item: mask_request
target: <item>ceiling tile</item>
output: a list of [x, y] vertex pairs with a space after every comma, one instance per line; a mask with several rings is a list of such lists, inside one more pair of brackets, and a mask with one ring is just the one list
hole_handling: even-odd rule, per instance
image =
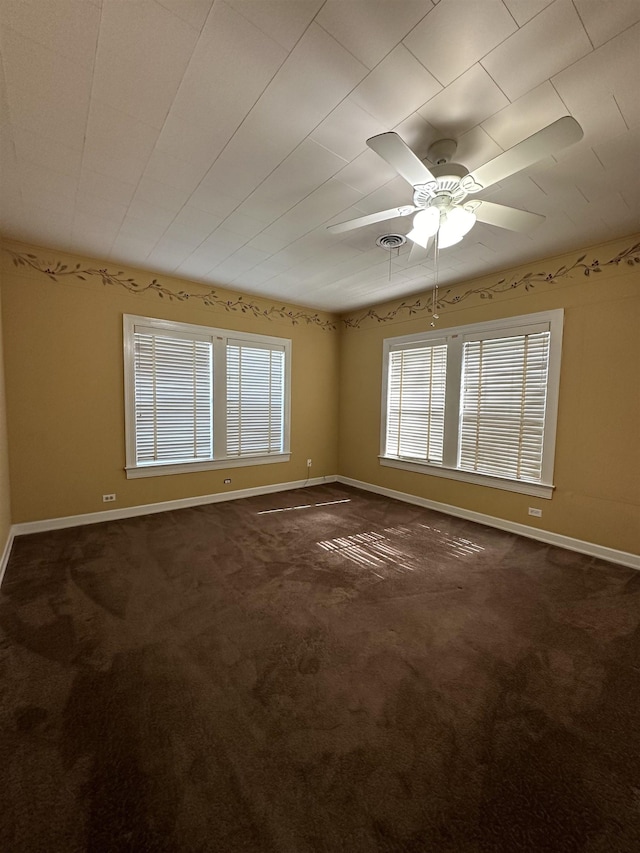
[[[264, 176], [272, 171], [265, 166], [265, 160], [270, 154], [263, 149], [256, 150], [254, 160], [245, 160], [243, 156], [247, 151], [241, 152], [238, 146], [234, 145], [233, 150], [226, 153], [224, 157], [219, 158], [208, 171], [197, 190], [192, 198], [194, 205], [205, 208], [205, 204], [196, 200], [200, 194], [210, 194], [221, 197], [222, 207], [227, 207], [226, 199], [233, 199], [231, 207], [227, 210], [227, 214], [237, 207], [261, 182]], [[212, 208], [212, 212], [218, 212], [217, 208]]]
[[[251, 192], [276, 168], [349, 92], [366, 73], [366, 69], [317, 25], [312, 25], [292, 52], [207, 175], [205, 186], [227, 196], [243, 199]], [[296, 103], [298, 109], [291, 111], [291, 103]], [[260, 140], [260, 145], [256, 148], [255, 140]]]
[[56, 209], [49, 207], [43, 208], [33, 205], [29, 208], [26, 240], [31, 241], [30, 234], [34, 233], [38, 235], [38, 242], [45, 246], [54, 246], [65, 250], [71, 241], [72, 229], [72, 215], [68, 210]]
[[200, 163], [183, 160], [154, 148], [144, 170], [144, 176], [175, 188], [192, 192], [200, 184], [207, 169]]
[[396, 176], [395, 170], [384, 161], [372, 150], [368, 149], [362, 154], [338, 172], [335, 177], [342, 182], [356, 190], [364, 196], [383, 185]]
[[[634, 174], [633, 170], [637, 169], [638, 155], [640, 151], [640, 126], [632, 130], [624, 131], [613, 138], [595, 146], [595, 152], [599, 160], [607, 170], [614, 170], [620, 166], [629, 169], [629, 173]], [[640, 187], [640, 181], [636, 180], [627, 183]]]
[[22, 128], [16, 127], [13, 132], [16, 151], [20, 159], [29, 161], [38, 165], [67, 175], [76, 176], [80, 174], [82, 159], [82, 148], [73, 148]]
[[582, 127], [585, 136], [581, 141], [559, 152], [554, 156], [556, 160], [561, 161], [567, 158], [572, 158], [583, 149], [596, 146], [627, 131], [627, 126], [614, 97], [610, 95], [601, 99], [596, 109], [593, 105], [586, 105], [572, 110], [572, 114]]
[[128, 206], [136, 190], [136, 184], [122, 181], [87, 168], [83, 167], [79, 184], [79, 196], [93, 196], [117, 204]]
[[266, 260], [269, 256], [267, 253], [251, 247], [242, 247], [210, 270], [209, 275], [212, 278], [223, 283], [230, 283], [237, 276], [257, 266], [261, 261]]
[[202, 30], [214, 0], [156, 0], [163, 6], [192, 27], [198, 32]]
[[265, 223], [248, 215], [237, 209], [225, 219], [222, 226], [225, 230], [245, 238], [246, 242], [250, 240], [262, 231], [265, 227]]
[[166, 228], [165, 222], [161, 221], [151, 221], [135, 217], [128, 213], [121, 224], [118, 238], [131, 238], [151, 243], [148, 252], [162, 236]]
[[196, 275], [200, 277], [204, 276], [217, 265], [243, 245], [243, 238], [219, 228], [199, 246], [177, 269], [178, 273], [186, 275]]
[[66, 200], [67, 204], [73, 203], [77, 194], [78, 180], [77, 176], [72, 176], [51, 170], [28, 161], [22, 161], [18, 158], [18, 167], [20, 174], [22, 188], [24, 192], [36, 197], [40, 191], [58, 196], [61, 200]]
[[[36, 200], [29, 199], [24, 192], [25, 202], [28, 206], [28, 218], [30, 227], [45, 232], [48, 237], [56, 233], [64, 240], [69, 240], [74, 217], [72, 209], [54, 194], [47, 194], [40, 192]], [[55, 240], [52, 245], [56, 245]]]
[[193, 251], [193, 247], [189, 243], [184, 243], [178, 240], [170, 239], [165, 236], [161, 239], [147, 256], [147, 260], [151, 266], [157, 268], [159, 272], [166, 271], [172, 271], [187, 259]]
[[116, 238], [112, 246], [109, 257], [112, 261], [123, 263], [135, 263], [137, 258], [146, 257], [152, 250], [156, 242], [154, 238], [144, 237], [139, 237], [123, 233], [120, 233]]
[[[551, 76], [593, 50], [591, 44], [571, 0], [557, 0], [496, 48], [482, 60], [482, 64], [512, 102], [530, 91]], [[522, 57], [535, 56], [535, 61], [523, 62]]]
[[239, 211], [269, 224], [287, 211], [340, 170], [345, 163], [343, 159], [310, 139], [306, 139], [286, 158], [239, 207]]
[[420, 159], [426, 159], [430, 145], [435, 141], [442, 138], [442, 132], [437, 130], [417, 112], [416, 112], [394, 127], [394, 130]]
[[178, 213], [177, 212], [183, 207], [190, 195], [188, 190], [177, 188], [151, 178], [145, 176], [141, 178], [136, 190], [134, 201], [139, 199], [147, 203]]
[[111, 236], [103, 232], [93, 231], [89, 234], [78, 231], [74, 228], [72, 231], [73, 250], [90, 257], [102, 259], [109, 257], [113, 243]]
[[144, 172], [145, 164], [144, 158], [136, 159], [118, 151], [101, 151], [87, 150], [82, 161], [82, 171], [88, 170], [92, 172], [97, 172], [106, 177], [112, 178], [123, 183], [136, 185]]
[[107, 254], [110, 249], [119, 231], [120, 223], [95, 213], [92, 213], [85, 209], [81, 211], [77, 211], [74, 216], [72, 231], [73, 237], [84, 244], [90, 241], [94, 246], [96, 238], [100, 238]]
[[[134, 197], [128, 209], [123, 225], [123, 229], [139, 232], [140, 228], [138, 222], [144, 223], [145, 226], [149, 226], [150, 233], [157, 233], [157, 229], [162, 229], [160, 233], [163, 233], [173, 220], [177, 214], [177, 210], [169, 210], [158, 206], [157, 204], [149, 203], [138, 197]], [[135, 224], [129, 230], [129, 224], [130, 220], [135, 220]]]
[[[640, 124], [640, 99], [637, 94], [640, 89], [640, 24], [636, 24], [553, 77], [552, 82], [559, 94], [570, 110], [591, 107], [596, 108], [601, 101], [613, 94], [628, 126]], [[589, 84], [585, 85], [587, 79]]]
[[137, 164], [146, 164], [154, 148], [158, 135], [158, 129], [152, 126], [96, 100], [92, 99], [86, 131], [85, 150], [99, 156], [108, 158], [112, 156], [124, 159], [129, 159]]
[[198, 246], [221, 224], [222, 218], [186, 204], [168, 227], [163, 238], [175, 240], [190, 245], [192, 250]]
[[151, 0], [137, 0], [133, 3], [116, 0], [105, 0], [102, 9], [102, 17], [93, 80], [93, 94], [99, 100], [148, 124], [161, 128], [185, 71], [198, 36], [195, 30], [166, 9]]
[[43, 0], [2, 0], [2, 14], [5, 27], [9, 27], [24, 37], [50, 50], [72, 59], [74, 63], [92, 68], [93, 64], [100, 20], [100, 8], [82, 0], [56, 0], [47, 4], [47, 13], [43, 14]]
[[106, 199], [85, 193], [79, 194], [75, 207], [74, 229], [81, 223], [84, 216], [117, 225], [116, 233], [125, 216], [127, 211], [127, 205], [105, 200]]
[[91, 89], [91, 73], [78, 64], [10, 30], [2, 32], [2, 48], [10, 119], [13, 125], [36, 133], [74, 148], [81, 148], [83, 143]]
[[340, 103], [314, 131], [311, 136], [313, 140], [347, 161], [351, 161], [359, 154], [366, 150], [366, 140], [370, 137], [385, 131], [387, 127], [363, 109], [349, 97]]
[[373, 68], [395, 47], [396, 43], [404, 38], [433, 7], [431, 0], [395, 0], [391, 3], [380, 0], [351, 0], [347, 3], [342, 0], [327, 0], [317, 17], [317, 22], [364, 64], [369, 68]]
[[212, 162], [228, 141], [229, 135], [220, 127], [204, 128], [190, 119], [183, 117], [172, 108], [156, 141], [156, 149], [180, 160], [186, 161], [201, 168], [203, 174], [207, 171]]
[[640, 3], [636, 0], [615, 0], [615, 2], [597, 2], [597, 0], [574, 0], [576, 8], [584, 26], [594, 46], [598, 47], [619, 34], [629, 27], [640, 21]]
[[567, 109], [551, 84], [547, 82], [539, 86], [493, 116], [482, 123], [482, 127], [505, 151], [509, 148], [561, 117], [567, 114]]
[[480, 127], [476, 127], [459, 138], [455, 157], [456, 161], [463, 164], [470, 171], [488, 162], [495, 157], [502, 153], [502, 148]]
[[230, 196], [226, 196], [218, 191], [214, 186], [207, 186], [203, 181], [191, 195], [189, 202], [194, 208], [202, 210], [221, 219], [223, 219], [235, 210], [238, 206], [239, 200]]
[[436, 95], [419, 109], [419, 114], [443, 135], [456, 139], [461, 135], [509, 104], [508, 99], [481, 65], [476, 64]]
[[[224, 3], [215, 3], [204, 30], [196, 46], [179, 88], [171, 110], [172, 114], [188, 121], [183, 127], [183, 133], [191, 126], [199, 126], [208, 131], [211, 161], [218, 155], [283, 63], [287, 55], [285, 50], [244, 17]], [[187, 139], [182, 157], [187, 157], [189, 143]]]
[[[391, 208], [410, 205], [412, 201], [413, 191], [411, 186], [402, 178], [396, 175], [394, 179], [367, 196], [354, 202], [355, 206], [361, 211], [361, 215], [366, 215]], [[378, 223], [374, 227], [384, 229], [387, 225]]]
[[554, 0], [504, 0], [505, 4], [516, 21], [518, 26], [522, 26], [548, 6]]
[[[464, 0], [442, 0], [403, 41], [406, 46], [442, 85], [447, 85], [488, 53], [516, 30], [517, 26], [501, 0], [484, 0], [480, 2], [468, 2]], [[443, 37], [443, 33], [447, 33], [449, 37]]]
[[[360, 196], [358, 192], [335, 180], [330, 180], [320, 187], [272, 225], [265, 229], [261, 236], [268, 241], [273, 240], [272, 252], [274, 253], [303, 235], [325, 222], [339, 211], [349, 206]], [[263, 248], [255, 243], [257, 248]]]
[[398, 45], [362, 82], [353, 92], [351, 96], [352, 100], [388, 128], [393, 127], [414, 112], [441, 89], [440, 84], [403, 45]]
[[210, 257], [204, 254], [193, 254], [185, 259], [175, 270], [176, 275], [186, 278], [190, 278], [197, 281], [202, 281], [207, 272], [211, 269], [212, 265], [215, 264], [215, 257]]
[[226, 0], [226, 3], [254, 24], [271, 38], [286, 49], [291, 51], [323, 4], [324, 0], [298, 0], [294, 3], [289, 0]]

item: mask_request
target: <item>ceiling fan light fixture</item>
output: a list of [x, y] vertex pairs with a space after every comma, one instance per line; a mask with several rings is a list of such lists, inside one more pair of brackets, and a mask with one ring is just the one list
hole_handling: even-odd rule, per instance
[[435, 208], [428, 208], [415, 214], [413, 221], [413, 229], [407, 236], [416, 243], [425, 249], [429, 240], [438, 230], [440, 222], [440, 211]]
[[446, 248], [461, 241], [464, 236], [469, 232], [476, 222], [476, 215], [472, 212], [460, 207], [455, 207], [446, 214], [440, 226], [438, 234], [438, 248]]

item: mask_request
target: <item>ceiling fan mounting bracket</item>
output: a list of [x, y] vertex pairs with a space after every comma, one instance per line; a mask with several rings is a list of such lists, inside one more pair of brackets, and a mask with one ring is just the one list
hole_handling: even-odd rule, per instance
[[427, 155], [428, 160], [437, 166], [449, 163], [455, 154], [457, 147], [457, 142], [452, 139], [441, 139], [432, 143], [428, 150]]

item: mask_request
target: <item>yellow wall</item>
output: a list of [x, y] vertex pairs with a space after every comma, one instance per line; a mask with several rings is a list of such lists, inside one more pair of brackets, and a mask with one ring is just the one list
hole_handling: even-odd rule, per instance
[[[575, 252], [439, 291], [446, 302], [439, 312], [441, 328], [564, 307], [565, 315], [553, 499], [548, 500], [381, 466], [379, 462], [383, 338], [429, 330], [431, 317], [424, 306], [430, 304], [430, 294], [388, 304], [350, 316], [341, 343], [340, 424], [339, 470], [342, 475], [388, 488], [632, 553], [640, 552], [640, 264], [639, 236], [594, 248], [566, 275], [561, 268], [571, 268], [583, 253]], [[527, 509], [531, 505], [543, 508], [541, 520], [528, 516]], [[610, 263], [620, 252], [635, 246], [635, 250], [616, 263]], [[408, 303], [414, 304], [417, 314], [409, 314]], [[551, 273], [553, 281], [543, 281]]]
[[[640, 554], [640, 454], [637, 437], [640, 420], [640, 272], [639, 249], [615, 264], [616, 255], [638, 243], [638, 236], [590, 249], [576, 267], [578, 252], [440, 290], [445, 302], [438, 325], [442, 328], [561, 307], [565, 313], [554, 497], [548, 500], [380, 466], [378, 462], [383, 338], [429, 329], [429, 293], [343, 318], [342, 331], [322, 329], [322, 324], [338, 322], [334, 316], [288, 306], [286, 310], [302, 314], [297, 325], [276, 312], [267, 317], [227, 310], [219, 302], [235, 296], [218, 288], [215, 305], [206, 306], [197, 298], [212, 291], [193, 282], [158, 276], [164, 299], [151, 287], [151, 273], [127, 269], [118, 281], [101, 282], [99, 266], [117, 273], [116, 265], [8, 242], [0, 253], [13, 523], [102, 511], [102, 493], [117, 493], [115, 509], [305, 479], [307, 457], [314, 458], [312, 477], [336, 474], [624, 551]], [[122, 319], [123, 312], [292, 338], [293, 344], [291, 462], [131, 480], [124, 474]], [[9, 525], [7, 476], [3, 472], [0, 410], [0, 535]], [[36, 267], [14, 266], [6, 249], [34, 255]], [[281, 303], [243, 296], [261, 312], [282, 308]], [[77, 265], [88, 270], [83, 281], [67, 273]], [[542, 519], [527, 516], [528, 505], [543, 508]], [[67, 264], [52, 280], [44, 269]], [[183, 290], [191, 294], [189, 301], [168, 300]]]
[[4, 381], [2, 328], [0, 323], [0, 556], [3, 551], [8, 538], [11, 525], [11, 517], [9, 471], [5, 392], [5, 385]]
[[[336, 317], [320, 313], [315, 323], [314, 312], [286, 305], [287, 311], [303, 315], [295, 326], [289, 316], [277, 316], [282, 304], [246, 296], [242, 299], [262, 312], [277, 309], [271, 320], [243, 310], [227, 311], [221, 302], [238, 296], [218, 288], [213, 305], [203, 305], [199, 297], [211, 293], [211, 289], [188, 281], [158, 276], [158, 283], [165, 291], [163, 298], [154, 287], [136, 293], [153, 280], [153, 274], [46, 249], [6, 243], [0, 254], [6, 361], [6, 388], [12, 489], [11, 500], [14, 523], [86, 513], [301, 480], [307, 476], [306, 459], [313, 458], [312, 477], [335, 474], [337, 467], [337, 399], [339, 331], [323, 329], [320, 324], [335, 323]], [[122, 315], [126, 313], [292, 338], [292, 366], [291, 462], [127, 480], [124, 472], [125, 454], [123, 385]], [[125, 274], [103, 285], [98, 268]], [[15, 266], [6, 248], [22, 254], [28, 265]], [[104, 506], [101, 495], [115, 492], [118, 502]], [[52, 278], [44, 271], [58, 264], [67, 266]], [[188, 300], [168, 297], [183, 291], [192, 294]], [[78, 263], [84, 282], [74, 274]], [[224, 477], [231, 477], [231, 485], [223, 485]]]

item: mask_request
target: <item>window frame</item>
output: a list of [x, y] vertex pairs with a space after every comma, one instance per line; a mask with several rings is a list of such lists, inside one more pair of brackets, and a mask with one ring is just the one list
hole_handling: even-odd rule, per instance
[[[126, 477], [130, 479], [277, 463], [290, 461], [291, 387], [291, 339], [244, 332], [137, 315], [123, 314], [123, 345]], [[199, 461], [177, 462], [158, 461], [139, 463], [136, 457], [135, 410], [135, 332], [137, 326], [163, 333], [176, 333], [182, 335], [204, 336], [211, 339], [213, 350], [212, 384], [213, 388], [213, 415], [212, 419], [213, 457]], [[267, 347], [283, 347], [284, 354], [283, 451], [265, 454], [225, 456], [219, 454], [219, 448], [223, 446], [226, 454], [227, 440], [226, 430], [227, 400], [226, 387], [227, 383], [226, 346], [231, 341], [263, 344]]]
[[[380, 446], [379, 463], [384, 466], [550, 499], [555, 488], [553, 481], [564, 313], [563, 308], [449, 328], [445, 328], [388, 338], [383, 342]], [[543, 327], [550, 331], [547, 389], [542, 459], [542, 476], [539, 482], [512, 479], [491, 474], [471, 472], [451, 463], [459, 458], [459, 444], [461, 432], [461, 415], [464, 341], [482, 336], [492, 337], [499, 331], [502, 338], [530, 332], [538, 327]], [[440, 342], [447, 341], [447, 386], [445, 404], [444, 450], [442, 464], [392, 456], [386, 453], [388, 387], [390, 352], [401, 347], [410, 347], [421, 342], [426, 344]]]

